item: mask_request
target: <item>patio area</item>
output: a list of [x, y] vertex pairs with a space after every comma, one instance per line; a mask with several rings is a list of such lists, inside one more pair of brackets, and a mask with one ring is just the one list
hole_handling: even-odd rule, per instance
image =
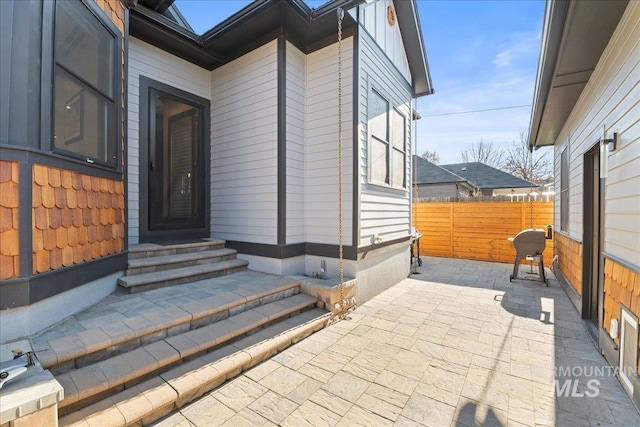
[[339, 322], [315, 334], [160, 421], [157, 426], [272, 425], [300, 426], [341, 425], [525, 426], [542, 425], [577, 426], [615, 425], [624, 426], [640, 425], [640, 417], [603, 357], [597, 351], [574, 308], [551, 273], [549, 288], [535, 281], [508, 280], [513, 265], [445, 258], [424, 257], [419, 272], [356, 309], [346, 321]]

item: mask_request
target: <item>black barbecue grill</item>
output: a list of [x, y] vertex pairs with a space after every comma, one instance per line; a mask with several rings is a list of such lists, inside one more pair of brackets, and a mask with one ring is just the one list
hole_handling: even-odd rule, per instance
[[510, 277], [510, 282], [514, 279], [518, 279], [519, 264], [523, 259], [536, 262], [538, 265], [538, 270], [539, 280], [548, 285], [544, 269], [543, 257], [543, 253], [546, 243], [546, 235], [544, 230], [531, 228], [521, 231], [514, 237], [509, 239], [513, 244], [516, 254], [514, 265], [513, 273]]

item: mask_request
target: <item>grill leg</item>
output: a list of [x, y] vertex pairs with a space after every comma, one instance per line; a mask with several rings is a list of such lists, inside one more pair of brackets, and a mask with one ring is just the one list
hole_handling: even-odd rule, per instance
[[515, 258], [514, 265], [513, 273], [511, 278], [513, 279], [517, 279], [518, 275], [520, 260], [521, 260], [521, 256], [517, 254]]
[[539, 273], [541, 281], [547, 285], [548, 287], [548, 282], [547, 282], [545, 273], [543, 259], [541, 254], [539, 257], [538, 268], [539, 266]]

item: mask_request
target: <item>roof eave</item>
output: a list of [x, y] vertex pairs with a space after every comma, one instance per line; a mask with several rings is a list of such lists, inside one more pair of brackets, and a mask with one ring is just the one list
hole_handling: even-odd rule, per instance
[[[529, 135], [528, 139], [530, 148], [541, 145], [537, 140], [538, 132], [542, 116], [549, 92], [558, 56], [560, 43], [564, 26], [569, 0], [546, 1], [540, 49], [533, 104], [529, 130]], [[553, 144], [553, 140], [551, 142], [543, 145]]]
[[629, 0], [620, 0], [615, 2], [605, 1], [554, 0], [547, 2], [546, 6], [532, 111], [529, 128], [528, 143], [530, 148], [553, 145], [580, 96], [620, 20]]
[[[315, 10], [308, 7], [303, 0], [257, 0], [226, 19], [200, 36], [195, 34], [148, 8], [140, 7], [132, 9], [130, 31], [132, 35], [197, 65], [210, 70], [214, 69], [232, 60], [245, 49], [249, 48], [279, 28], [283, 28], [288, 33], [297, 32], [301, 46], [296, 46], [303, 50], [312, 48], [326, 37], [327, 24], [338, 7], [343, 7], [345, 11], [356, 6], [366, 0], [340, 0], [331, 2]], [[352, 34], [357, 24], [351, 15], [345, 14], [343, 27], [345, 34]], [[262, 28], [256, 28], [255, 22], [263, 24]], [[284, 19], [285, 14], [290, 17], [295, 19]], [[237, 40], [235, 45], [229, 41]]]
[[402, 29], [402, 38], [412, 78], [413, 96], [416, 98], [433, 94], [434, 90], [428, 64], [417, 7], [415, 0], [405, 1], [394, 1], [398, 23]]

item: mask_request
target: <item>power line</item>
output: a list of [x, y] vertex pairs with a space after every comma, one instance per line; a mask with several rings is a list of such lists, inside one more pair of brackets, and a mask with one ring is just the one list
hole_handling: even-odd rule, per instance
[[422, 115], [422, 117], [431, 117], [442, 116], [455, 115], [475, 113], [491, 111], [511, 109], [530, 107], [532, 105], [531, 104], [523, 105], [503, 107], [487, 109], [478, 110], [474, 110], [458, 112], [442, 113], [438, 114], [426, 115]]

